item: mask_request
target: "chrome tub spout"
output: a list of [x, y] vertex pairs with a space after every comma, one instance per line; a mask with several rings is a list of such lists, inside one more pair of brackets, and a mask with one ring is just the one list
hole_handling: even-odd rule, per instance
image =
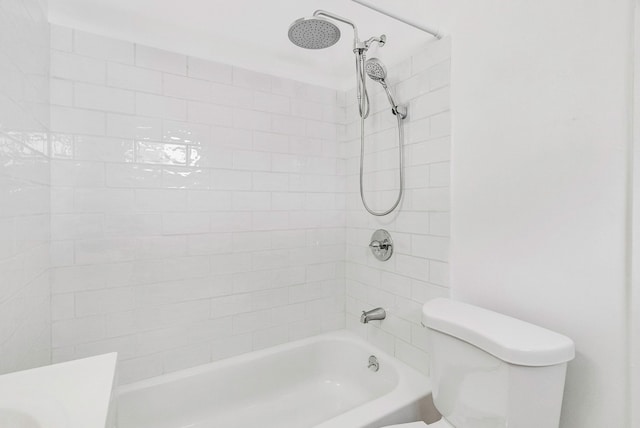
[[384, 309], [379, 307], [368, 311], [363, 311], [361, 316], [360, 321], [365, 324], [372, 320], [382, 320], [386, 318], [386, 313]]

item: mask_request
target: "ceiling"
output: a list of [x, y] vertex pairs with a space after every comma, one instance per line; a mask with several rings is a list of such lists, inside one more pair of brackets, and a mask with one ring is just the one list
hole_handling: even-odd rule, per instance
[[[348, 0], [237, 0], [49, 0], [49, 18], [52, 23], [142, 44], [226, 63], [249, 69], [328, 87], [346, 89], [354, 85], [354, 63], [352, 49], [353, 32], [349, 26], [339, 23], [343, 38], [335, 45], [325, 50], [311, 51], [299, 48], [288, 40], [287, 31], [291, 22], [300, 17], [309, 16], [317, 9], [324, 9], [345, 17], [355, 22], [361, 39], [387, 34], [387, 43], [382, 49], [372, 48], [368, 56], [377, 56], [390, 66], [406, 58], [419, 47], [434, 40], [430, 35]], [[450, 7], [437, 0], [370, 0], [371, 3], [446, 33], [446, 21], [450, 15]]]

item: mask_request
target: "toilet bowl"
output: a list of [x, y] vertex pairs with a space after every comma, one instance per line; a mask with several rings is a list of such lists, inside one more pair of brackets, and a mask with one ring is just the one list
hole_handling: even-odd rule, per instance
[[446, 299], [438, 298], [423, 304], [422, 323], [428, 330], [427, 343], [430, 355], [430, 375], [433, 387], [433, 404], [444, 417], [435, 423], [415, 422], [392, 425], [383, 428], [468, 428], [472, 427], [499, 428], [514, 426], [521, 428], [558, 428], [563, 394], [567, 362], [574, 358], [574, 344], [569, 338], [541, 327], [478, 307]]

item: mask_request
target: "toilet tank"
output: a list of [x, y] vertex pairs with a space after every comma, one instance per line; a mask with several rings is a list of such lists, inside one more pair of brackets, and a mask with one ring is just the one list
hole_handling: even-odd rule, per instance
[[422, 318], [423, 324], [428, 330], [428, 344], [430, 352], [430, 374], [433, 386], [433, 397], [436, 408], [450, 424], [457, 428], [557, 428], [559, 424], [567, 362], [574, 358], [574, 344], [569, 338], [538, 326], [481, 308], [447, 299], [435, 299], [424, 304]]

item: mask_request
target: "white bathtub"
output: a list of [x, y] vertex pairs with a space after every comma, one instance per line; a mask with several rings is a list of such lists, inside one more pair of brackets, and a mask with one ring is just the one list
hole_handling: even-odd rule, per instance
[[[309, 338], [124, 386], [118, 390], [118, 428], [350, 428], [370, 428], [422, 419], [431, 422], [439, 417], [432, 406], [430, 381], [426, 377], [347, 331], [341, 331]], [[379, 372], [374, 372], [367, 368], [369, 355], [376, 355], [380, 364]]]

